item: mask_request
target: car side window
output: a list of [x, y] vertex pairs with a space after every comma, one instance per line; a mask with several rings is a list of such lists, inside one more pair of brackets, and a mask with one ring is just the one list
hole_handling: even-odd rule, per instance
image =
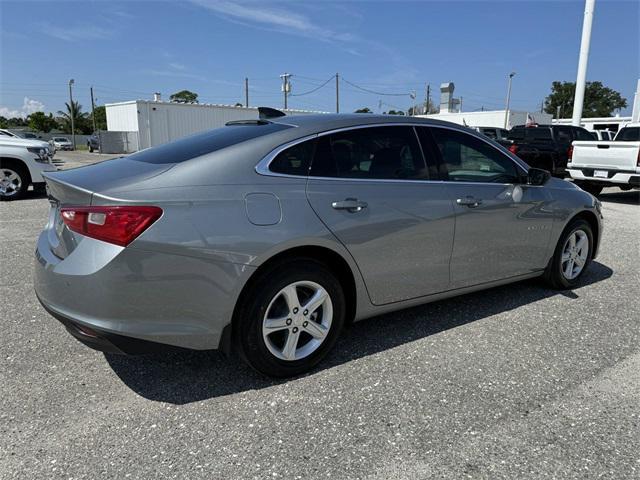
[[311, 169], [310, 176], [369, 179], [427, 179], [428, 175], [419, 145], [413, 128], [409, 126], [385, 126], [381, 127], [358, 128], [319, 137]]
[[312, 139], [294, 145], [280, 152], [269, 164], [269, 170], [275, 173], [299, 176], [307, 176], [315, 148], [316, 139]]
[[519, 179], [519, 170], [515, 163], [506, 155], [484, 141], [466, 133], [445, 128], [430, 128], [442, 159], [443, 173], [449, 181], [495, 183], [517, 183]]

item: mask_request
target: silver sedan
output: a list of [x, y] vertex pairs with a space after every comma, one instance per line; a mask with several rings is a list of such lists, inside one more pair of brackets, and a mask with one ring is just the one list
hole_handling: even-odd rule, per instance
[[312, 368], [328, 354], [345, 324], [379, 314], [532, 277], [542, 277], [555, 289], [575, 287], [597, 252], [602, 229], [600, 202], [574, 185], [531, 167], [485, 136], [455, 124], [420, 119], [357, 114], [266, 118], [229, 123], [224, 127], [92, 166], [45, 174], [51, 206], [49, 220], [37, 243], [35, 288], [42, 305], [78, 339], [96, 349], [125, 353], [139, 353], [176, 347], [201, 350], [218, 348], [238, 354], [257, 370], [271, 376], [294, 376]]

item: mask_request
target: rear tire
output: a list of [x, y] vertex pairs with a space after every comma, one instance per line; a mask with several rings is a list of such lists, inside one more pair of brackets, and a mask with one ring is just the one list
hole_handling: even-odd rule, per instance
[[594, 237], [590, 224], [582, 219], [574, 219], [565, 229], [560, 237], [553, 256], [544, 274], [544, 279], [552, 288], [562, 290], [573, 288], [578, 285], [582, 276], [587, 269], [593, 256]]
[[344, 324], [346, 310], [344, 293], [340, 282], [325, 265], [311, 258], [303, 257], [287, 261], [261, 275], [239, 301], [243, 303], [238, 311], [234, 327], [235, 341], [244, 360], [255, 370], [272, 377], [287, 377], [299, 375], [312, 369], [327, 355], [334, 345]]
[[26, 194], [29, 185], [31, 181], [27, 168], [19, 162], [2, 160], [0, 163], [0, 200], [3, 201], [17, 200], [23, 198]]

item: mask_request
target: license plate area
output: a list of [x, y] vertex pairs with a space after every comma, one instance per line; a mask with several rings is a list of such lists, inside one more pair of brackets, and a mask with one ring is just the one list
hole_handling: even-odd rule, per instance
[[594, 177], [603, 178], [608, 178], [608, 171], [604, 170], [594, 170]]

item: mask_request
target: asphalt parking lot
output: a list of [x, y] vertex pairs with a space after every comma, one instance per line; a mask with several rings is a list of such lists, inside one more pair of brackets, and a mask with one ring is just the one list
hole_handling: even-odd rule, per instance
[[[82, 346], [39, 306], [32, 289], [32, 260], [36, 236], [45, 223], [48, 201], [32, 192], [24, 201], [0, 203], [0, 303], [3, 312], [0, 340], [0, 478], [272, 478], [356, 478], [367, 479], [486, 478], [640, 478], [640, 199], [637, 193], [609, 189], [602, 196], [606, 229], [599, 257], [577, 289], [561, 293], [549, 290], [534, 280], [419, 307], [357, 323], [347, 331], [326, 363], [310, 375], [287, 381], [271, 381], [217, 353], [201, 352], [139, 357], [108, 356]], [[98, 157], [73, 152], [64, 156], [66, 166], [85, 163]]]

